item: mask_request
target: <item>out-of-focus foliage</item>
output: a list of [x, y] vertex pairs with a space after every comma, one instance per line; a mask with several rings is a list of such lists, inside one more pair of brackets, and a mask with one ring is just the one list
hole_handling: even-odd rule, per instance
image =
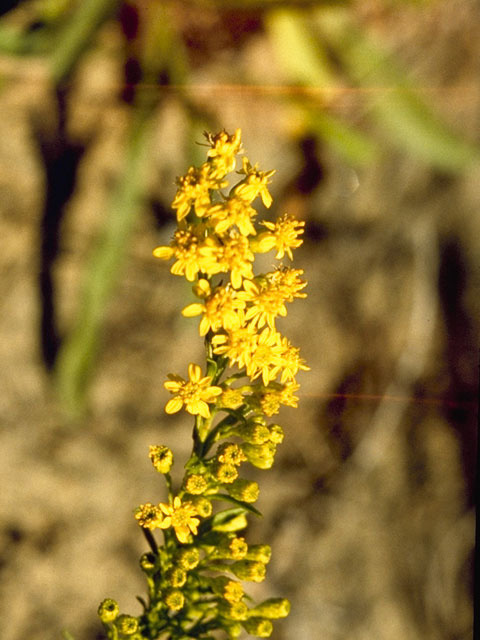
[[[189, 68], [197, 53], [191, 49], [181, 16], [192, 9], [215, 11], [233, 24], [242, 11], [254, 15], [269, 39], [276, 66], [283, 76], [285, 85], [292, 88], [287, 97], [298, 129], [331, 147], [351, 165], [367, 164], [375, 158], [380, 145], [386, 142], [443, 171], [459, 171], [478, 161], [479, 149], [450, 130], [435, 113], [434, 105], [428, 104], [400, 64], [374, 40], [365, 27], [357, 23], [349, 2], [253, 0], [162, 2], [107, 0], [27, 0], [9, 5], [0, 22], [0, 54], [16, 57], [33, 57], [44, 61], [54, 90], [65, 93], [83, 55], [96, 46], [97, 31], [108, 22], [125, 40], [126, 90], [123, 97], [131, 106], [132, 130], [127, 142], [124, 179], [114, 188], [103, 234], [86, 270], [84, 289], [76, 320], [63, 338], [56, 362], [55, 379], [66, 409], [73, 414], [84, 410], [89, 379], [100, 340], [104, 310], [116, 282], [140, 199], [145, 188], [142, 179], [141, 163], [148, 162], [147, 140], [148, 122], [156, 115], [157, 89], [166, 85], [175, 86], [193, 130], [203, 128], [212, 118], [193, 104], [181, 88], [188, 88], [191, 75]], [[335, 113], [330, 97], [334, 90], [362, 89], [370, 96], [366, 107], [353, 124]]]

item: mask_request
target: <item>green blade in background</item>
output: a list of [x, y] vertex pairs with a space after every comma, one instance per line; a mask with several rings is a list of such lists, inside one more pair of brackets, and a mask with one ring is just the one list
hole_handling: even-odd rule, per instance
[[50, 60], [50, 67], [53, 80], [57, 84], [69, 75], [83, 52], [92, 43], [92, 39], [97, 29], [114, 11], [120, 3], [120, 0], [82, 0], [74, 12], [68, 19], [58, 35]]
[[328, 59], [328, 55], [320, 40], [311, 28], [310, 13], [283, 9], [270, 12], [265, 20], [269, 38], [282, 71], [289, 82], [316, 90], [318, 94], [315, 101], [306, 99], [301, 91], [291, 93], [290, 98], [299, 108], [294, 115], [302, 127], [325, 141], [342, 157], [350, 164], [361, 165], [371, 162], [376, 152], [376, 144], [362, 133], [325, 111], [328, 107], [323, 105], [324, 97], [339, 84], [339, 78]]
[[269, 12], [264, 19], [270, 43], [273, 47], [275, 55], [286, 78], [292, 83], [312, 87], [323, 87], [327, 88], [335, 84], [335, 77], [321, 44], [309, 27], [309, 16], [304, 12], [285, 9]]
[[99, 344], [106, 306], [119, 277], [119, 271], [138, 210], [139, 201], [143, 191], [143, 177], [151, 134], [150, 109], [140, 110], [132, 125], [126, 156], [124, 172], [118, 183], [106, 215], [106, 221], [102, 236], [90, 261], [74, 326], [62, 345], [58, 357], [55, 372], [55, 384], [62, 406], [71, 417], [79, 417], [84, 411], [87, 386]]
[[421, 96], [419, 91], [390, 56], [373, 43], [371, 39], [355, 25], [347, 12], [341, 9], [318, 10], [312, 16], [312, 23], [318, 29], [319, 37], [324, 38], [335, 51], [342, 62], [347, 72], [357, 86], [369, 89], [366, 93], [371, 105], [373, 117], [396, 145], [443, 170], [459, 171], [480, 160], [480, 150], [474, 144], [470, 143], [454, 132], [436, 115], [434, 111]]

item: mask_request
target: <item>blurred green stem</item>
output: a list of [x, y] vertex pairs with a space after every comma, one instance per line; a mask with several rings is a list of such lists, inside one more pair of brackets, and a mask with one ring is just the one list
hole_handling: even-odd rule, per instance
[[101, 238], [91, 259], [74, 326], [62, 345], [58, 358], [55, 374], [56, 387], [63, 407], [71, 417], [78, 417], [83, 413], [88, 379], [98, 345], [105, 311], [109, 298], [119, 276], [119, 272], [138, 207], [143, 188], [143, 178], [151, 135], [151, 113], [154, 105], [150, 102], [138, 106], [132, 122], [126, 153], [124, 172], [116, 187], [106, 218], [106, 224]]
[[59, 36], [51, 57], [50, 66], [53, 80], [57, 85], [69, 75], [84, 49], [91, 45], [93, 34], [99, 26], [117, 7], [119, 0], [83, 0], [78, 5], [77, 9], [68, 21]]

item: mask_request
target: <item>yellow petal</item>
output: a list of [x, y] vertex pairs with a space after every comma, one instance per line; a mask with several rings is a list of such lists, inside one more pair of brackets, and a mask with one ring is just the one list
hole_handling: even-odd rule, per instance
[[210, 411], [207, 403], [201, 400], [200, 400], [195, 403], [195, 413], [198, 414], [204, 418], [209, 418], [210, 416]]
[[193, 317], [197, 316], [201, 314], [205, 311], [205, 306], [199, 303], [192, 303], [183, 309], [181, 313], [185, 317]]
[[156, 248], [155, 248], [153, 252], [154, 257], [161, 259], [167, 260], [171, 258], [174, 254], [174, 250], [172, 247], [164, 246], [160, 246]]
[[172, 381], [167, 381], [165, 382], [164, 383], [164, 387], [169, 391], [173, 393], [177, 393], [183, 385], [182, 382]]
[[164, 518], [159, 524], [158, 522], [158, 527], [162, 529], [166, 529], [170, 527], [172, 523], [171, 517], [167, 516], [169, 517]]
[[211, 287], [207, 279], [202, 278], [198, 280], [198, 282], [193, 288], [194, 294], [201, 298], [207, 298], [211, 293]]
[[200, 336], [204, 336], [207, 334], [210, 327], [210, 323], [207, 317], [205, 315], [200, 322], [199, 328], [199, 332]]
[[168, 401], [166, 405], [165, 406], [165, 412], [168, 414], [172, 414], [177, 412], [181, 409], [183, 405], [183, 401], [179, 397], [175, 397]]
[[189, 377], [192, 382], [199, 382], [202, 376], [202, 373], [201, 368], [198, 364], [190, 363], [188, 367], [188, 371]]
[[179, 527], [175, 527], [175, 533], [177, 537], [178, 540], [182, 543], [187, 543], [189, 538], [190, 532], [190, 531], [187, 526], [183, 526]]

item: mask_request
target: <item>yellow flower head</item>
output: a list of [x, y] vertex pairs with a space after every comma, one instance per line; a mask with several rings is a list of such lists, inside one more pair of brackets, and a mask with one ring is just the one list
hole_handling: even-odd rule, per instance
[[273, 330], [275, 326], [275, 318], [278, 316], [284, 316], [288, 313], [284, 303], [285, 299], [281, 290], [274, 286], [270, 286], [268, 281], [256, 283], [253, 281], [244, 280], [243, 285], [243, 291], [239, 291], [239, 296], [243, 301], [250, 303], [245, 315], [245, 321], [251, 321], [260, 328], [266, 324]]
[[265, 222], [261, 223], [270, 230], [259, 235], [257, 251], [261, 252], [265, 252], [275, 248], [277, 252], [275, 258], [279, 259], [283, 258], [286, 252], [291, 261], [293, 258], [292, 249], [299, 247], [304, 241], [298, 238], [304, 231], [305, 222], [297, 220], [291, 216], [286, 214], [275, 222]]
[[212, 166], [208, 163], [204, 163], [200, 168], [190, 167], [187, 174], [177, 179], [178, 189], [171, 207], [177, 210], [177, 219], [179, 222], [187, 217], [193, 204], [197, 216], [201, 217], [206, 214], [211, 203], [210, 196], [210, 190], [215, 189], [219, 189], [225, 187], [226, 183], [221, 181], [212, 171]]
[[225, 334], [218, 334], [212, 337], [212, 342], [214, 349], [214, 353], [218, 355], [225, 355], [229, 360], [231, 365], [237, 364], [239, 368], [245, 367], [251, 362], [252, 354], [256, 348], [258, 340], [258, 336], [254, 328], [247, 326], [234, 331], [229, 331]]
[[237, 129], [233, 135], [230, 135], [224, 130], [215, 135], [204, 133], [212, 148], [206, 153], [212, 164], [211, 175], [218, 178], [222, 178], [228, 173], [234, 170], [236, 162], [235, 157], [237, 154], [242, 152], [241, 137], [241, 130]]
[[200, 522], [198, 518], [194, 517], [198, 513], [194, 505], [189, 501], [182, 503], [180, 498], [176, 496], [173, 501], [173, 505], [162, 503], [159, 504], [159, 509], [166, 515], [158, 526], [163, 529], [167, 529], [173, 526], [177, 539], [182, 543], [187, 543], [190, 537], [190, 533], [197, 534], [197, 528]]
[[233, 465], [238, 466], [247, 459], [240, 446], [234, 443], [229, 442], [225, 442], [218, 447], [216, 457], [220, 462]]
[[199, 327], [199, 332], [201, 336], [206, 335], [210, 329], [215, 333], [221, 329], [230, 330], [235, 330], [241, 327], [243, 323], [243, 310], [247, 304], [238, 296], [236, 291], [229, 285], [216, 287], [204, 301], [204, 303], [193, 303], [189, 305], [182, 310], [182, 314], [186, 317], [192, 317], [203, 314]]
[[294, 381], [285, 383], [282, 388], [278, 389], [267, 387], [261, 397], [260, 402], [261, 408], [264, 414], [270, 417], [277, 413], [278, 413], [281, 405], [289, 406], [295, 408], [298, 406], [298, 397], [293, 394], [299, 389], [299, 385]]
[[187, 381], [179, 376], [173, 374], [169, 374], [170, 380], [164, 383], [165, 388], [172, 393], [177, 395], [168, 401], [165, 407], [166, 413], [171, 414], [178, 412], [184, 404], [187, 411], [193, 415], [199, 415], [205, 418], [210, 417], [210, 410], [207, 404], [214, 402], [216, 397], [222, 393], [222, 389], [217, 386], [211, 386], [212, 377], [208, 376], [202, 377], [202, 372], [200, 366], [192, 363], [188, 367], [189, 380]]
[[134, 516], [140, 526], [152, 530], [160, 526], [162, 522], [163, 518], [162, 513], [159, 508], [151, 503], [147, 503], [139, 506], [135, 511]]
[[216, 233], [220, 235], [224, 234], [231, 228], [236, 226], [241, 234], [245, 236], [256, 235], [256, 231], [254, 226], [253, 221], [257, 213], [255, 209], [238, 196], [233, 195], [222, 203], [212, 206], [208, 212], [209, 219], [214, 228]]
[[271, 195], [268, 190], [267, 186], [270, 182], [269, 178], [275, 173], [275, 170], [265, 172], [259, 171], [257, 165], [252, 166], [247, 158], [243, 158], [243, 164], [241, 172], [246, 177], [233, 189], [233, 194], [249, 204], [250, 204], [259, 194], [265, 207], [269, 208], [273, 200]]
[[163, 474], [169, 473], [173, 463], [173, 454], [171, 450], [167, 447], [163, 445], [151, 445], [149, 449], [149, 456], [151, 460], [153, 465], [157, 471]]
[[243, 278], [252, 279], [254, 276], [252, 268], [252, 263], [254, 260], [254, 255], [250, 249], [248, 239], [237, 232], [232, 231], [229, 237], [223, 241], [223, 252], [221, 255], [221, 271], [229, 271], [231, 275], [231, 280], [232, 286], [236, 289], [241, 287]]
[[179, 229], [175, 232], [173, 240], [169, 246], [160, 246], [154, 249], [153, 254], [157, 258], [168, 260], [175, 256], [175, 261], [171, 268], [171, 272], [175, 275], [184, 275], [188, 281], [194, 281], [200, 271], [212, 275], [220, 272], [222, 268], [219, 262], [223, 249], [213, 237], [204, 235], [204, 228], [200, 225], [188, 225], [184, 228]]
[[256, 348], [252, 353], [246, 368], [247, 375], [253, 380], [261, 376], [265, 386], [276, 378], [284, 363], [282, 346], [280, 340], [280, 334], [273, 330], [265, 328], [260, 335], [258, 339]]

